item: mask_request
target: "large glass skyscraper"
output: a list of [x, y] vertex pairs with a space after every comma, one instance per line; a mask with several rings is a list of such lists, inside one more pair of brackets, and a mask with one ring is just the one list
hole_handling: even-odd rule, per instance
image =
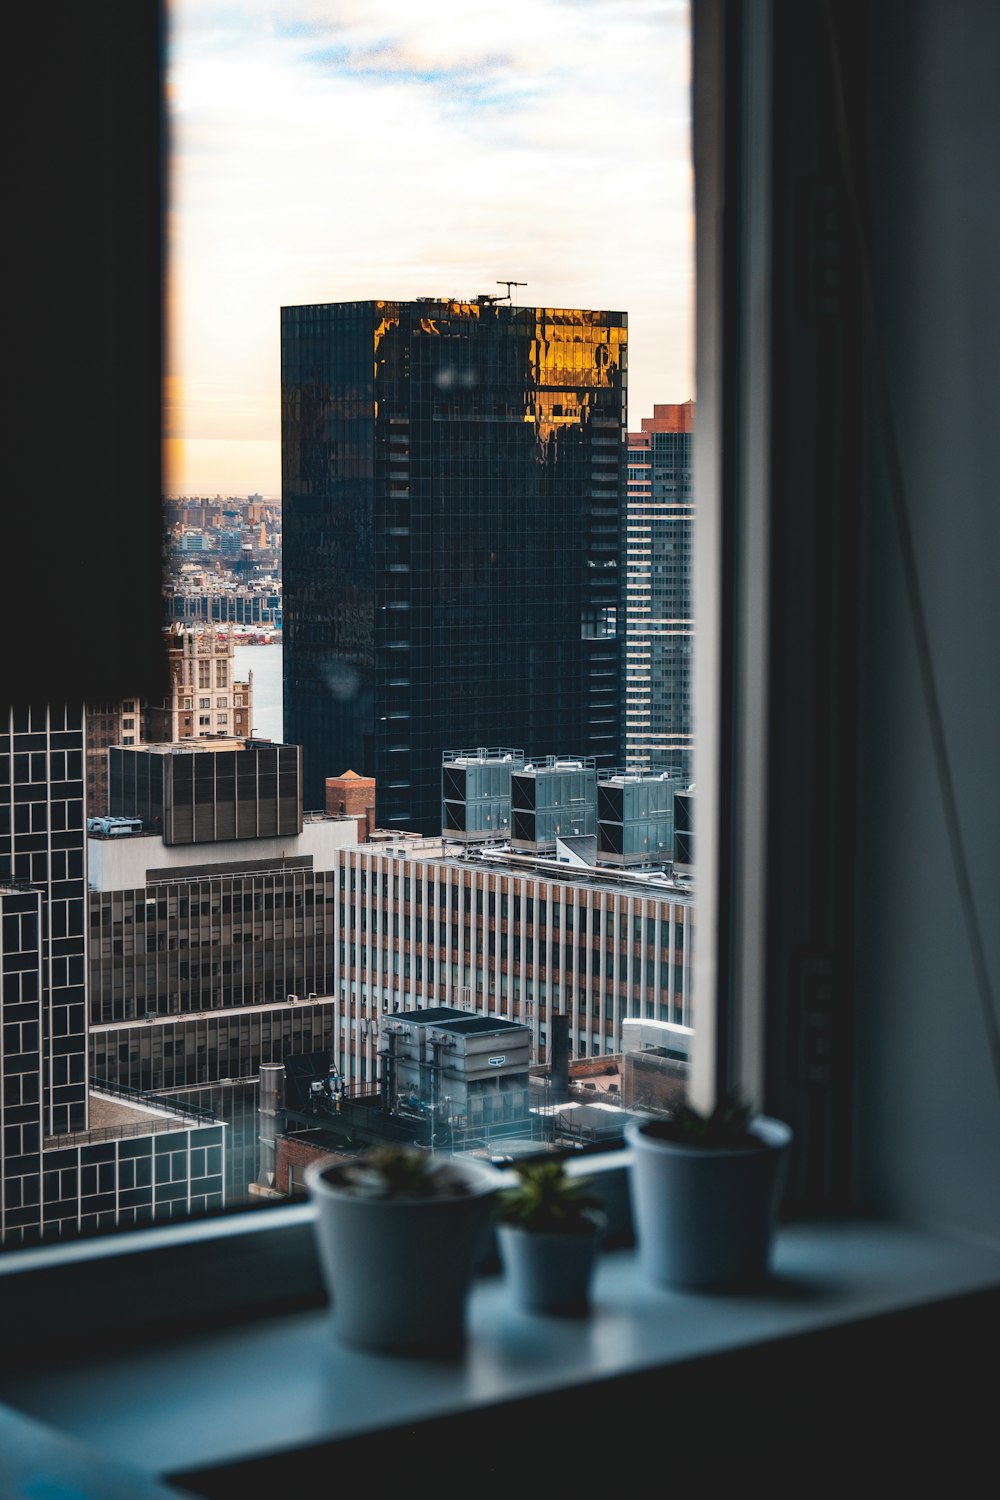
[[351, 770], [376, 777], [378, 823], [427, 833], [439, 830], [442, 751], [514, 743], [530, 757], [559, 752], [594, 756], [599, 766], [617, 766], [623, 753], [619, 702], [627, 319], [621, 312], [515, 306], [505, 299], [481, 297], [474, 301], [359, 302], [282, 308], [284, 727], [286, 739], [303, 746], [306, 807], [322, 808], [324, 779]]

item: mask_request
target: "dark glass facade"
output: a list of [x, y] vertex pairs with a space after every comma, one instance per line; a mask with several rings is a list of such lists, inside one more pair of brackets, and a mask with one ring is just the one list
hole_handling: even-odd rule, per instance
[[96, 1026], [92, 1038], [94, 1075], [133, 1088], [149, 1092], [187, 1089], [200, 1084], [218, 1089], [218, 1097], [206, 1095], [207, 1106], [224, 1114], [222, 1080], [255, 1080], [262, 1063], [281, 1062], [292, 1053], [330, 1048], [333, 1034], [333, 1006], [304, 1002], [294, 1006], [285, 1005], [224, 1014], [181, 1018], [152, 1026]]
[[222, 1126], [191, 1126], [171, 1117], [91, 1129], [89, 1120], [84, 755], [83, 706], [16, 707], [0, 715], [0, 1184], [0, 1244], [5, 1248], [220, 1207], [224, 1200]]
[[442, 751], [458, 746], [516, 743], [534, 757], [562, 747], [609, 767], [620, 763], [620, 643], [627, 340], [625, 313], [516, 306], [483, 298], [478, 301], [362, 302], [282, 308], [284, 724], [287, 739], [303, 746], [305, 806], [322, 807], [324, 778], [351, 770], [376, 777], [378, 823], [426, 832], [439, 831]]
[[[10, 961], [25, 971], [19, 998], [14, 995], [13, 974], [5, 976], [3, 1022], [19, 1028], [21, 1040], [6, 1060], [21, 1052], [25, 1063], [17, 1070], [25, 1074], [41, 1068], [42, 1125], [45, 1137], [84, 1128], [87, 1114], [86, 1051], [87, 1045], [86, 984], [86, 897], [84, 807], [84, 732], [82, 707], [42, 706], [17, 707], [0, 717], [0, 880], [33, 887], [42, 895], [37, 961], [25, 950], [24, 916], [18, 915], [21, 936], [16, 937], [12, 918]], [[39, 1004], [42, 1035], [36, 1035]], [[11, 1095], [4, 1099], [4, 1124]]]
[[247, 748], [190, 750], [171, 747], [164, 751], [112, 746], [109, 750], [109, 806], [112, 816], [141, 818], [147, 829], [160, 833], [167, 846], [300, 834], [302, 829], [300, 754], [298, 746], [248, 742]]
[[[301, 868], [158, 881], [130, 890], [89, 894], [91, 1019], [94, 1025], [281, 1001], [289, 994], [328, 993], [334, 982], [338, 924], [333, 873]], [[95, 1062], [95, 1076], [121, 1081], [116, 1071], [106, 1072]], [[198, 1076], [184, 1082], [215, 1081]]]

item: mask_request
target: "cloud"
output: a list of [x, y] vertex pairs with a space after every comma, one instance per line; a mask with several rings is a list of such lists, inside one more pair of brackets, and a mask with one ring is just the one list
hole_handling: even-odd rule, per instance
[[304, 0], [278, 5], [255, 0], [171, 0], [169, 74], [172, 127], [170, 369], [183, 379], [172, 430], [181, 437], [276, 440], [278, 431], [278, 310], [282, 304], [374, 297], [476, 296], [507, 276], [527, 283], [518, 300], [546, 305], [603, 306], [626, 310], [630, 320], [630, 410], [634, 420], [658, 401], [687, 399], [691, 389], [691, 181], [688, 115], [687, 7], [674, 0], [511, 0], [501, 8], [442, 0], [427, 8], [395, 0]]

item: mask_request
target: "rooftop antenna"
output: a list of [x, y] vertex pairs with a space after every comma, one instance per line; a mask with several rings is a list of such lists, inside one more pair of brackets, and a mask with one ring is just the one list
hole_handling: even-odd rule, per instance
[[513, 304], [511, 288], [515, 286], [527, 286], [526, 282], [502, 279], [498, 278], [497, 284], [505, 285], [507, 289], [506, 297]]

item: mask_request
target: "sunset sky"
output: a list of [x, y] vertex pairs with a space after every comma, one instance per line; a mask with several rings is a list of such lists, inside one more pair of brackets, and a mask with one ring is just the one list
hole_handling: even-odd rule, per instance
[[688, 10], [681, 0], [390, 0], [168, 0], [168, 106], [171, 134], [166, 493], [280, 495], [279, 308], [285, 304], [499, 293], [498, 277], [527, 282], [513, 294], [524, 305], [608, 308], [629, 314], [629, 421], [634, 427], [654, 404], [693, 397], [693, 299]]

